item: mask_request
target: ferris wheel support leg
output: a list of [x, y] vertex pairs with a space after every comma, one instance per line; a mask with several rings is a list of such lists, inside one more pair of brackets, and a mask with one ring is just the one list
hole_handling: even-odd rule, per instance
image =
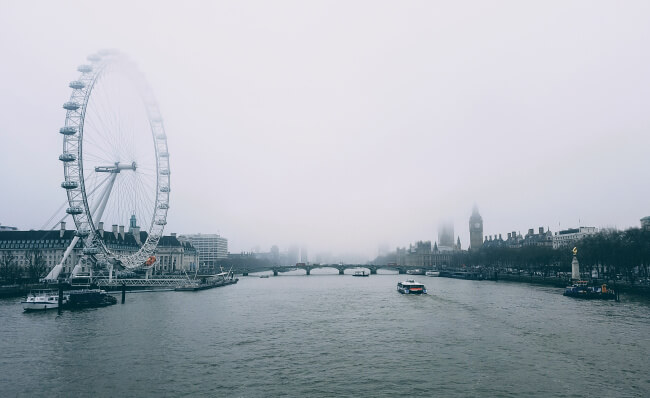
[[76, 245], [80, 237], [75, 236], [66, 250], [62, 259], [50, 272], [44, 279], [48, 281], [53, 281], [57, 279], [62, 269], [64, 263]]
[[110, 263], [108, 267], [109, 271], [109, 282], [110, 284], [113, 280], [113, 265], [111, 264]]

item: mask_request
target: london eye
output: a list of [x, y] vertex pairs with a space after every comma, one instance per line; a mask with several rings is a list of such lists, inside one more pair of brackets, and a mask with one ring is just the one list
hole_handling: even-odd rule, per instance
[[[45, 279], [53, 280], [57, 278], [66, 259], [79, 240], [83, 240], [83, 255], [97, 266], [108, 268], [112, 272], [113, 268], [132, 270], [143, 267], [154, 251], [166, 225], [170, 190], [170, 174], [168, 146], [162, 119], [156, 102], [144, 77], [131, 60], [122, 53], [110, 50], [88, 56], [88, 63], [78, 66], [78, 78], [68, 83], [72, 91], [68, 101], [63, 104], [66, 113], [64, 126], [59, 130], [63, 140], [62, 152], [59, 157], [63, 167], [64, 179], [60, 186], [66, 191], [68, 206], [65, 212], [73, 217], [76, 229], [75, 236], [62, 260]], [[139, 250], [125, 250], [107, 245], [102, 236], [103, 224], [115, 226], [130, 224], [130, 231], [138, 242]], [[72, 273], [78, 272], [78, 265]]]

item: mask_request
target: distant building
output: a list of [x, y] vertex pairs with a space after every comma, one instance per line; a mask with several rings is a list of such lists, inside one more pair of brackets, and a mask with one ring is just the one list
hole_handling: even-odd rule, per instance
[[479, 249], [483, 243], [483, 221], [481, 216], [478, 211], [478, 208], [474, 205], [472, 213], [469, 220], [470, 240], [470, 249], [475, 250]]
[[181, 238], [191, 243], [198, 253], [198, 259], [199, 267], [215, 267], [218, 260], [227, 259], [228, 257], [228, 248], [227, 239], [217, 234], [192, 234], [188, 235], [182, 235]]
[[646, 216], [648, 217], [645, 217], [640, 220], [641, 224], [641, 228], [645, 230], [650, 230], [650, 216]]
[[413, 266], [426, 268], [431, 267], [431, 263], [432, 249], [430, 241], [419, 241], [414, 244], [410, 244], [408, 249], [404, 248], [397, 248], [396, 253], [397, 265], [404, 266]]
[[482, 248], [499, 248], [506, 247], [506, 241], [503, 240], [501, 234], [496, 235], [496, 233], [493, 237], [492, 235], [485, 236], [485, 240], [482, 243]]
[[198, 261], [198, 253], [189, 241], [178, 238], [174, 232], [169, 236], [163, 236], [159, 241], [154, 254], [156, 258], [154, 265], [154, 274], [176, 273], [180, 271], [193, 271], [197, 269]]
[[549, 229], [545, 233], [543, 227], [539, 227], [539, 231], [536, 235], [533, 228], [529, 229], [527, 234], [524, 238], [522, 245], [525, 246], [532, 246], [553, 247], [553, 235]]
[[[34, 260], [37, 252], [44, 268], [49, 271], [62, 260], [64, 253], [74, 238], [75, 230], [65, 230], [65, 222], [62, 222], [60, 230], [32, 230], [28, 231], [10, 230], [0, 231], [0, 261], [2, 266], [8, 266], [15, 265], [24, 270], [30, 266], [30, 262]], [[70, 273], [81, 257], [83, 244], [80, 240], [63, 265], [63, 273]]]
[[439, 226], [438, 233], [438, 246], [443, 247], [454, 248], [454, 228], [453, 223], [449, 222], [445, 222]]
[[565, 247], [569, 247], [573, 245], [578, 241], [586, 236], [598, 233], [598, 229], [594, 227], [580, 227], [576, 228], [558, 231], [554, 236], [553, 234], [552, 241], [552, 245], [554, 249]]
[[537, 235], [532, 228], [528, 230], [528, 232], [524, 237], [519, 233], [513, 231], [507, 234], [507, 240], [503, 239], [501, 234], [489, 235], [485, 236], [485, 240], [483, 242], [483, 247], [490, 248], [518, 248], [526, 246], [540, 246], [553, 247], [552, 233], [548, 230], [545, 232], [543, 227], [539, 227]]

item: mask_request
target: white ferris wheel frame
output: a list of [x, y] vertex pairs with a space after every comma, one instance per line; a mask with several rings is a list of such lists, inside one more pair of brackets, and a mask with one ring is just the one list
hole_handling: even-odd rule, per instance
[[[84, 241], [84, 255], [93, 256], [97, 262], [107, 265], [112, 269], [114, 264], [131, 270], [143, 267], [145, 262], [153, 253], [164, 231], [169, 207], [170, 181], [169, 155], [165, 131], [157, 104], [144, 77], [126, 56], [116, 51], [102, 51], [97, 54], [88, 56], [89, 64], [80, 65], [77, 69], [81, 74], [77, 80], [72, 81], [69, 85], [72, 90], [70, 98], [63, 106], [66, 111], [65, 126], [60, 129], [63, 139], [63, 152], [59, 158], [63, 162], [65, 179], [61, 186], [66, 190], [69, 206], [65, 211], [74, 218], [76, 230], [74, 241], [68, 250], [72, 249], [80, 238]], [[153, 138], [156, 162], [156, 182], [155, 205], [151, 220], [144, 220], [148, 224], [147, 237], [137, 252], [126, 255], [115, 253], [108, 248], [99, 233], [96, 225], [100, 220], [117, 174], [122, 170], [135, 169], [137, 165], [127, 165], [116, 163], [110, 170], [103, 170], [111, 176], [93, 209], [89, 205], [85, 184], [83, 165], [83, 141], [85, 114], [94, 85], [104, 73], [110, 73], [110, 66], [117, 64], [124, 66], [144, 102]]]

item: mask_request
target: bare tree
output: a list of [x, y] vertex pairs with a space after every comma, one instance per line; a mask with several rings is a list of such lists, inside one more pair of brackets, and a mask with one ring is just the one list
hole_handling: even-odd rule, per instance
[[15, 283], [15, 282], [19, 275], [19, 271], [18, 266], [16, 262], [16, 257], [12, 251], [2, 251], [0, 258], [0, 278], [6, 283]]
[[44, 277], [47, 269], [45, 260], [44, 259], [41, 250], [33, 249], [26, 252], [26, 258], [28, 263], [27, 268], [28, 273], [30, 281], [34, 282], [38, 281], [42, 277]]

